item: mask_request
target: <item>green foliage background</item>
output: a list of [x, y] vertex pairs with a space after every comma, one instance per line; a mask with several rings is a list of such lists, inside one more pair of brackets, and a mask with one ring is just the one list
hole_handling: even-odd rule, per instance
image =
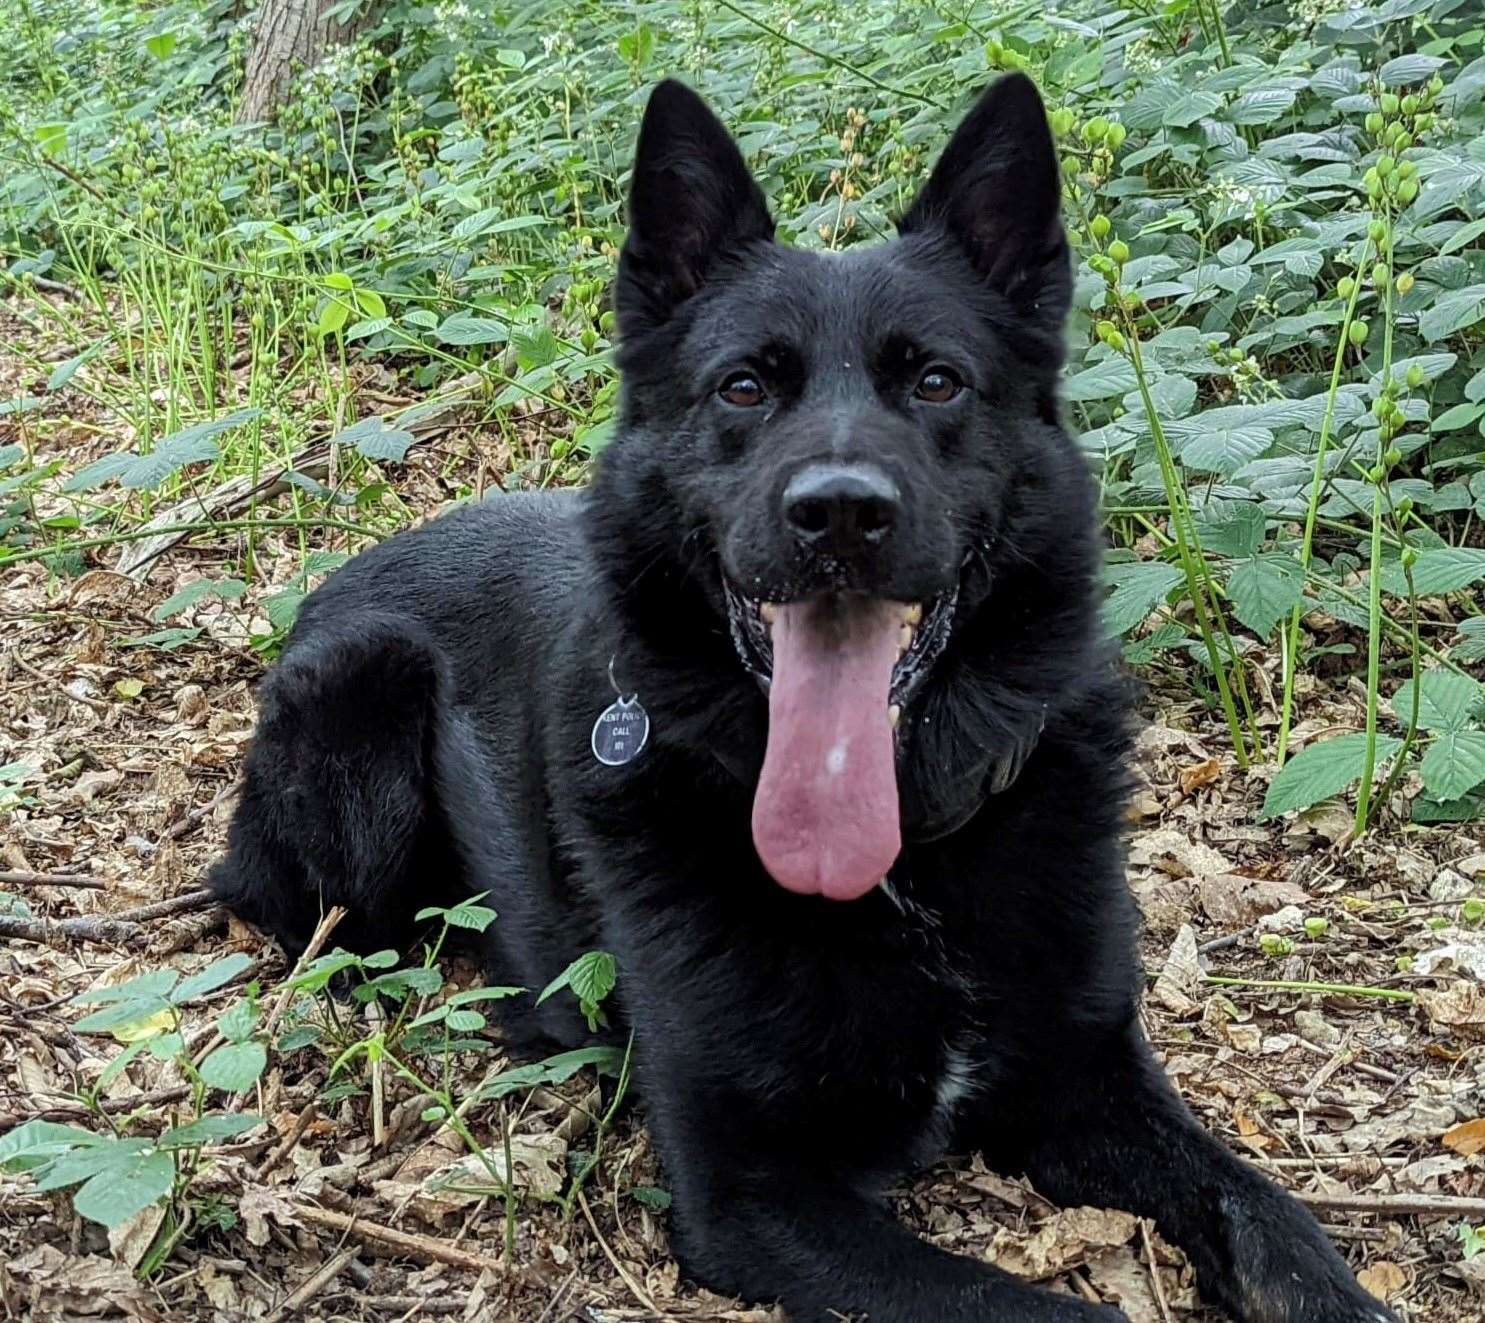
[[[1027, 68], [1043, 87], [1066, 162], [1068, 216], [1080, 262], [1066, 394], [1070, 418], [1101, 478], [1111, 537], [1109, 619], [1135, 665], [1181, 679], [1224, 715], [1242, 761], [1284, 760], [1296, 673], [1315, 667], [1363, 670], [1371, 693], [1362, 738], [1310, 745], [1278, 774], [1265, 809], [1275, 815], [1363, 781], [1358, 827], [1367, 825], [1373, 777], [1389, 765], [1421, 768], [1415, 818], [1462, 818], [1482, 813], [1485, 735], [1480, 728], [1485, 481], [1485, 14], [1469, 0], [1230, 5], [1211, 0], [856, 4], [665, 0], [381, 5], [365, 38], [305, 73], [276, 127], [232, 125], [252, 16], [227, 3], [23, 0], [0, 15], [0, 239], [12, 308], [37, 339], [15, 347], [46, 384], [0, 403], [16, 439], [0, 450], [0, 564], [39, 557], [72, 574], [191, 490], [291, 461], [305, 443], [331, 439], [345, 459], [335, 487], [293, 472], [287, 506], [243, 522], [299, 531], [307, 569], [277, 600], [272, 647], [309, 583], [316, 526], [379, 537], [409, 518], [394, 492], [412, 421], [363, 406], [348, 367], [375, 361], [421, 391], [477, 372], [488, 418], [517, 456], [509, 485], [577, 482], [613, 423], [608, 296], [633, 136], [648, 85], [664, 73], [685, 76], [718, 106], [765, 185], [788, 242], [827, 249], [886, 235], [969, 97], [1000, 69]], [[64, 392], [86, 395], [129, 442], [76, 467], [48, 444]], [[1260, 716], [1255, 671], [1278, 657], [1278, 735]], [[250, 556], [241, 576], [191, 588], [232, 600], [255, 571]], [[75, 351], [42, 363], [37, 345], [60, 337]], [[145, 646], [189, 645], [190, 631], [164, 629]], [[1384, 691], [1411, 675], [1405, 702], [1389, 713]], [[533, 414], [557, 425], [534, 439]]]

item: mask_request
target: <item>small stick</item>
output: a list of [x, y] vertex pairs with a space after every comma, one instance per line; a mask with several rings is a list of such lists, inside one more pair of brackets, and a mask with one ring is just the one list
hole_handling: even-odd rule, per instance
[[1153, 1291], [1161, 1316], [1165, 1323], [1173, 1323], [1172, 1316], [1160, 1277], [1157, 1260], [1150, 1232], [1150, 1220], [1142, 1217], [1139, 1221], [1142, 1240], [1147, 1258]]
[[292, 999], [292, 984], [303, 968], [317, 957], [334, 929], [345, 916], [347, 911], [342, 907], [334, 906], [324, 915], [290, 973], [285, 985], [273, 1007], [262, 1031], [266, 1037], [271, 1037], [278, 1023], [286, 1012]]
[[209, 890], [203, 888], [176, 896], [114, 913], [108, 917], [125, 922], [142, 922], [207, 908], [215, 903], [215, 898]]
[[106, 915], [76, 916], [59, 920], [35, 919], [6, 915], [0, 917], [0, 938], [32, 941], [45, 945], [58, 946], [70, 941], [83, 941], [111, 945], [133, 945], [143, 939], [144, 929], [138, 924]]
[[300, 1309], [338, 1276], [358, 1254], [358, 1247], [343, 1249], [326, 1262], [308, 1279], [298, 1287], [264, 1319], [264, 1323], [276, 1323], [298, 1313]]
[[318, 1115], [318, 1108], [316, 1102], [310, 1101], [299, 1113], [290, 1131], [279, 1144], [264, 1160], [257, 1169], [253, 1178], [259, 1182], [285, 1160], [300, 1141], [310, 1125]]
[[408, 1294], [400, 1295], [375, 1295], [367, 1296], [357, 1294], [357, 1303], [364, 1309], [372, 1311], [414, 1311], [414, 1318], [421, 1314], [461, 1314], [467, 1309], [469, 1298], [468, 1294], [429, 1296]]
[[100, 890], [108, 887], [108, 882], [100, 877], [82, 874], [43, 873], [24, 871], [0, 871], [0, 886], [45, 887], [71, 888]]
[[160, 837], [160, 843], [176, 839], [205, 818], [221, 803], [235, 794], [239, 788], [239, 782], [233, 781], [224, 786], [205, 804], [193, 808], [178, 821], [165, 830]]
[[1333, 1194], [1304, 1192], [1295, 1194], [1300, 1201], [1313, 1208], [1388, 1216], [1423, 1216], [1438, 1215], [1468, 1218], [1485, 1218], [1485, 1198], [1446, 1195], [1408, 1194]]
[[624, 1267], [600, 1232], [581, 1187], [577, 1191], [578, 1202], [598, 1244], [613, 1267], [637, 1301], [655, 1315], [662, 1315], [662, 1311]]
[[292, 1205], [293, 1216], [311, 1225], [373, 1241], [426, 1261], [436, 1261], [475, 1272], [489, 1271], [503, 1277], [507, 1270], [501, 1261], [452, 1248], [447, 1242], [438, 1238], [410, 1233], [309, 1204], [296, 1203]]

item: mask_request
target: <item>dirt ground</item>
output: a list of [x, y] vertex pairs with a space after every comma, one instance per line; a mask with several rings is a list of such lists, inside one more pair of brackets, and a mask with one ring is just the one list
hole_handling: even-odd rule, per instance
[[[1372, 836], [1346, 845], [1349, 812], [1332, 806], [1264, 825], [1257, 818], [1267, 772], [1241, 773], [1219, 728], [1175, 676], [1146, 693], [1129, 874], [1146, 916], [1147, 1028], [1168, 1070], [1206, 1125], [1285, 1186], [1307, 1198], [1368, 1286], [1412, 1321], [1485, 1320], [1485, 1253], [1467, 1261], [1464, 1225], [1485, 1226], [1485, 936], [1461, 916], [1461, 901], [1485, 890], [1485, 833], [1480, 826], [1421, 828], [1390, 815]], [[73, 1215], [66, 1195], [36, 1193], [25, 1177], [0, 1175], [0, 1310], [11, 1319], [512, 1319], [527, 1323], [661, 1318], [767, 1320], [773, 1313], [712, 1297], [683, 1282], [667, 1252], [665, 1217], [633, 1192], [661, 1185], [637, 1109], [626, 1109], [604, 1142], [602, 1161], [570, 1218], [540, 1194], [591, 1141], [596, 1093], [584, 1076], [511, 1105], [527, 1185], [507, 1266], [499, 1200], [430, 1192], [424, 1181], [460, 1156], [419, 1118], [424, 1103], [391, 1080], [376, 1094], [321, 1101], [328, 1063], [314, 1051], [274, 1057], [251, 1106], [271, 1124], [219, 1149], [193, 1186], [197, 1224], [148, 1281], [133, 1272], [156, 1230], [146, 1220], [113, 1239]], [[34, 766], [23, 804], [0, 816], [0, 885], [47, 923], [40, 940], [0, 936], [0, 1133], [32, 1117], [84, 1121], [76, 1096], [119, 1048], [109, 1037], [75, 1034], [72, 995], [166, 963], [189, 972], [232, 950], [248, 952], [266, 1004], [287, 970], [259, 936], [191, 897], [222, 840], [263, 664], [248, 638], [264, 597], [299, 573], [301, 546], [271, 539], [259, 547], [259, 573], [241, 602], [204, 601], [176, 622], [202, 632], [173, 652], [128, 642], [160, 629], [150, 611], [185, 582], [235, 571], [238, 548], [225, 534], [169, 550], [142, 580], [117, 574], [118, 548], [101, 548], [81, 577], [55, 578], [35, 561], [0, 570], [0, 762]], [[903, 1217], [933, 1242], [1122, 1308], [1139, 1323], [1202, 1320], [1183, 1259], [1127, 1214], [1059, 1209], [966, 1158], [942, 1164], [898, 1194]], [[408, 506], [429, 513], [449, 498], [461, 468], [496, 472], [508, 458], [479, 428], [463, 429], [447, 451], [420, 450], [389, 477]], [[112, 1121], [155, 1133], [185, 1095], [170, 1067], [141, 1058], [102, 1092]], [[1356, 724], [1362, 707], [1354, 684], [1319, 682], [1305, 688], [1301, 737]], [[172, 897], [183, 903], [102, 940], [80, 940], [49, 921], [130, 912]], [[103, 449], [95, 433], [33, 415], [29, 424], [69, 469]], [[498, 1134], [498, 1102], [468, 1114], [476, 1135]], [[1335, 989], [1360, 985], [1417, 995], [1391, 1000]], [[23, 388], [27, 373], [11, 363], [1, 384]]]

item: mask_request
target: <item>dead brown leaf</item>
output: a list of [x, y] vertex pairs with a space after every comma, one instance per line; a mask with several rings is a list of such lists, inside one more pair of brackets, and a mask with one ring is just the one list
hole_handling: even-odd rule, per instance
[[1380, 1260], [1358, 1271], [1357, 1278], [1362, 1287], [1379, 1300], [1386, 1302], [1399, 1298], [1409, 1284], [1410, 1274], [1402, 1267], [1392, 1261]]
[[1221, 762], [1216, 758], [1209, 758], [1195, 765], [1181, 770], [1179, 774], [1179, 782], [1182, 792], [1189, 796], [1197, 790], [1214, 783], [1221, 776]]
[[1472, 1156], [1485, 1150], [1485, 1118], [1476, 1118], [1453, 1127], [1442, 1136], [1442, 1142], [1444, 1146], [1464, 1156]]

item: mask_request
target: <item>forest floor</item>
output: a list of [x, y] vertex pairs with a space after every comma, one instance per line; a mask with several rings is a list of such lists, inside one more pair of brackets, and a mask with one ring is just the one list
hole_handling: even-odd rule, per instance
[[[1485, 889], [1485, 844], [1478, 825], [1398, 826], [1349, 843], [1350, 811], [1334, 806], [1261, 824], [1264, 773], [1240, 774], [1219, 725], [1182, 684], [1146, 691], [1130, 841], [1130, 880], [1146, 917], [1147, 1029], [1169, 1073], [1206, 1126], [1312, 1207], [1368, 1285], [1412, 1321], [1485, 1319], [1485, 1262], [1471, 1228], [1485, 1224], [1485, 1005], [1460, 970], [1485, 973], [1485, 937], [1462, 916], [1464, 900]], [[483, 1137], [510, 1123], [525, 1191], [507, 1261], [500, 1199], [429, 1187], [462, 1151], [419, 1118], [424, 1101], [396, 1083], [327, 1103], [324, 1057], [276, 1054], [249, 1104], [268, 1123], [216, 1149], [192, 1185], [195, 1226], [146, 1280], [134, 1271], [160, 1226], [150, 1215], [108, 1235], [21, 1175], [0, 1176], [0, 1309], [7, 1318], [310, 1319], [759, 1319], [774, 1316], [694, 1289], [670, 1259], [657, 1171], [637, 1108], [625, 1108], [604, 1138], [601, 1160], [569, 1217], [549, 1198], [593, 1133], [598, 1095], [590, 1076], [470, 1110], [468, 1124]], [[169, 650], [139, 642], [159, 629], [151, 611], [184, 584], [242, 561], [230, 532], [173, 547], [133, 577], [116, 571], [118, 548], [100, 549], [81, 574], [63, 579], [35, 560], [5, 569], [0, 590], [0, 761], [37, 770], [0, 824], [0, 890], [18, 896], [42, 929], [0, 940], [0, 1133], [34, 1117], [83, 1122], [95, 1116], [80, 1101], [118, 1045], [73, 1031], [75, 994], [165, 965], [190, 973], [231, 951], [247, 952], [262, 1002], [271, 1003], [288, 971], [262, 938], [195, 896], [221, 844], [265, 662], [251, 645], [263, 599], [299, 574], [305, 547], [288, 530], [259, 538], [257, 576], [239, 601], [202, 600], [175, 623], [200, 632]], [[965, 1158], [942, 1163], [897, 1194], [902, 1216], [932, 1242], [1121, 1308], [1138, 1323], [1201, 1320], [1185, 1260], [1127, 1214], [1055, 1208], [1029, 1188]], [[498, 438], [472, 426], [443, 452], [414, 452], [396, 478], [399, 499], [426, 515], [507, 461]], [[142, 1055], [101, 1090], [97, 1108], [133, 1133], [156, 1133], [187, 1093], [173, 1066]], [[1306, 676], [1300, 738], [1356, 723], [1363, 695]], [[181, 905], [103, 940], [80, 940], [60, 921], [131, 914], [174, 897]], [[51, 444], [71, 472], [108, 448], [91, 428], [54, 431]], [[0, 395], [27, 390], [33, 369], [0, 359]], [[336, 550], [336, 532], [316, 529], [317, 546]]]

